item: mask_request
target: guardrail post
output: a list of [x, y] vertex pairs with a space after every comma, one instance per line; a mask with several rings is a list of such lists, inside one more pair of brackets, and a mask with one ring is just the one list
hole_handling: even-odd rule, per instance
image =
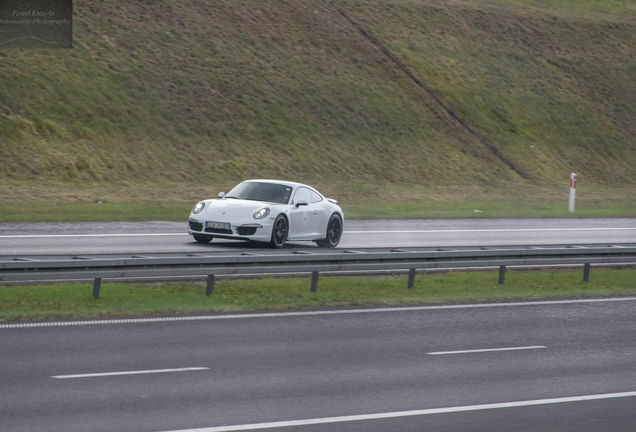
[[415, 277], [416, 269], [411, 269], [409, 270], [408, 287], [410, 289], [412, 289], [414, 286]]
[[499, 269], [499, 277], [498, 284], [503, 286], [505, 278], [506, 266], [500, 266]]
[[213, 293], [214, 283], [214, 275], [208, 275], [207, 279], [206, 294], [208, 296], [209, 296]]
[[312, 273], [311, 292], [315, 293], [316, 292], [317, 292], [319, 272], [315, 271], [313, 272]]
[[585, 282], [589, 282], [590, 268], [590, 263], [585, 263], [584, 266], [584, 270], [583, 281]]
[[94, 299], [98, 299], [100, 294], [101, 280], [101, 278], [95, 278], [94, 280], [93, 291], [93, 295]]

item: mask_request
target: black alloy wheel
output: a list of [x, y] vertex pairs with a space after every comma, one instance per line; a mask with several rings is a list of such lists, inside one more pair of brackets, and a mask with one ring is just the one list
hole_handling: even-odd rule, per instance
[[272, 230], [272, 235], [270, 245], [275, 248], [283, 248], [287, 239], [288, 233], [288, 222], [284, 215], [278, 215], [274, 222]]
[[343, 227], [342, 220], [338, 214], [333, 214], [330, 218], [327, 227], [326, 236], [325, 240], [321, 241], [317, 241], [318, 246], [323, 247], [333, 248], [338, 245], [342, 235]]

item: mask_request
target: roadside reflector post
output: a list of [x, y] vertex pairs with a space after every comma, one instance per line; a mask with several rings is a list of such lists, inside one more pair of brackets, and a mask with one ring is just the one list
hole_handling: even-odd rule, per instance
[[408, 284], [408, 288], [411, 289], [414, 287], [415, 276], [416, 270], [414, 269], [410, 269], [409, 272]]
[[93, 290], [93, 295], [94, 299], [98, 299], [100, 294], [101, 280], [101, 278], [96, 278], [94, 279]]
[[319, 272], [315, 271], [313, 272], [312, 272], [311, 291], [311, 292], [316, 293], [317, 291], [318, 284], [318, 280]]
[[206, 295], [209, 296], [213, 293], [214, 285], [214, 275], [208, 275], [207, 278]]
[[503, 286], [505, 278], [506, 266], [500, 266], [499, 269], [499, 275], [498, 284]]
[[589, 282], [590, 268], [590, 263], [585, 263], [584, 266], [584, 270], [583, 281], [585, 282]]
[[571, 173], [570, 178], [570, 185], [569, 206], [569, 211], [570, 213], [574, 213], [575, 206], [576, 184], [577, 180], [577, 176], [575, 173]]

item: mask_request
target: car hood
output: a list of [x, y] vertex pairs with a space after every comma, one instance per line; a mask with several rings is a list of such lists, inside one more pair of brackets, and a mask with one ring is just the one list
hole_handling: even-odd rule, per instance
[[204, 211], [207, 215], [220, 215], [226, 217], [241, 217], [250, 215], [255, 211], [263, 207], [267, 207], [272, 204], [260, 201], [256, 201], [235, 199], [219, 199], [209, 201]]

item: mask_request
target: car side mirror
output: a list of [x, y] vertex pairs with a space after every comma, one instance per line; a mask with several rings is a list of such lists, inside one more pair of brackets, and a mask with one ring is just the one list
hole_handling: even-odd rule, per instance
[[308, 201], [306, 199], [302, 198], [298, 198], [295, 205], [295, 208], [299, 208], [301, 206], [306, 206], [308, 205]]
[[221, 192], [216, 196], [220, 199], [223, 199], [225, 196], [226, 195], [225, 192]]

